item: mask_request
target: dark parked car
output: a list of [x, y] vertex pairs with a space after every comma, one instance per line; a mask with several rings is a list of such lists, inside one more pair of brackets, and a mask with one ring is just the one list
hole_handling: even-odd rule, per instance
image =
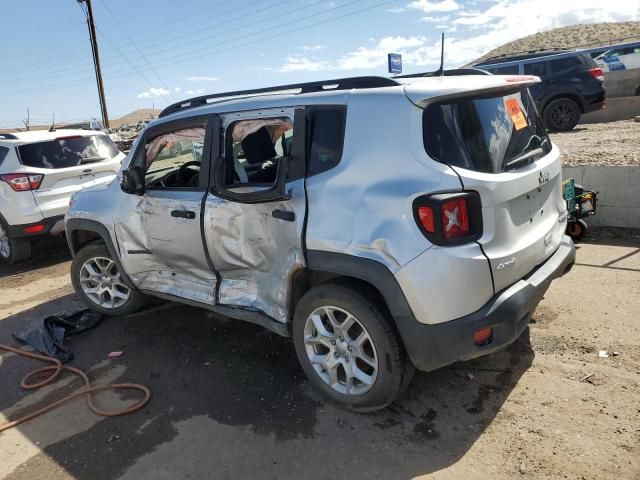
[[543, 82], [529, 87], [548, 130], [557, 131], [565, 131], [573, 129], [579, 121], [581, 115], [603, 108], [605, 103], [604, 72], [590, 56], [572, 51], [548, 51], [493, 58], [474, 65], [475, 68], [479, 68], [494, 74], [508, 74], [535, 75], [540, 77]]

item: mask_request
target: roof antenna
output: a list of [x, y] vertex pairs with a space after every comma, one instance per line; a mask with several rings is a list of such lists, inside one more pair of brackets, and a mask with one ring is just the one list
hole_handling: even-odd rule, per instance
[[445, 35], [443, 31], [442, 33], [441, 42], [441, 59], [440, 66], [438, 72], [439, 72], [439, 76], [444, 76], [444, 39]]
[[52, 122], [51, 126], [49, 130], [49, 132], [53, 132], [56, 131], [55, 126], [55, 112], [53, 112], [52, 115]]

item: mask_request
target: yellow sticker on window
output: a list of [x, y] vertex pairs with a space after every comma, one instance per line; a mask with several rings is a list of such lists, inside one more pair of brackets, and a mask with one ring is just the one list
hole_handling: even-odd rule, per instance
[[519, 104], [517, 99], [512, 98], [505, 101], [505, 104], [516, 130], [524, 129], [528, 124], [523, 112]]

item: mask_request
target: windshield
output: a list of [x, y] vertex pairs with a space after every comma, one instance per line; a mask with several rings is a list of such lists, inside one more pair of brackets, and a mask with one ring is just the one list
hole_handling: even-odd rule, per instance
[[551, 150], [551, 143], [530, 95], [526, 89], [506, 94], [459, 98], [450, 101], [433, 103], [426, 107], [423, 114], [423, 138], [426, 151], [433, 159], [446, 164], [480, 172], [497, 173], [513, 168], [521, 167], [524, 163], [519, 161], [523, 156], [530, 163]]
[[62, 136], [54, 140], [23, 145], [19, 147], [20, 156], [22, 164], [29, 167], [56, 169], [72, 167], [113, 159], [120, 153], [114, 143], [105, 135], [78, 136]]

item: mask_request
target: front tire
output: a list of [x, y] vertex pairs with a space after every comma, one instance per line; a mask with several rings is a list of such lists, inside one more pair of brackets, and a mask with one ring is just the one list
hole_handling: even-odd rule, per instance
[[8, 227], [5, 221], [0, 216], [0, 263], [13, 264], [28, 260], [31, 256], [31, 243], [29, 239], [23, 238], [15, 238], [10, 236]]
[[293, 324], [293, 339], [297, 355], [303, 369], [312, 383], [334, 402], [352, 411], [367, 412], [381, 409], [392, 403], [409, 384], [414, 371], [413, 366], [408, 359], [401, 341], [386, 311], [375, 302], [370, 300], [360, 292], [342, 284], [328, 283], [313, 288], [302, 297], [296, 308]]
[[578, 124], [581, 113], [578, 104], [573, 100], [569, 98], [559, 98], [549, 102], [549, 104], [545, 106], [543, 114], [545, 126], [551, 131], [568, 131], [573, 129]]
[[107, 247], [102, 243], [92, 243], [83, 247], [74, 257], [71, 268], [71, 280], [76, 293], [89, 308], [109, 316], [118, 316], [127, 315], [135, 312], [143, 306], [145, 298], [143, 294], [125, 284], [118, 269], [117, 265]]

